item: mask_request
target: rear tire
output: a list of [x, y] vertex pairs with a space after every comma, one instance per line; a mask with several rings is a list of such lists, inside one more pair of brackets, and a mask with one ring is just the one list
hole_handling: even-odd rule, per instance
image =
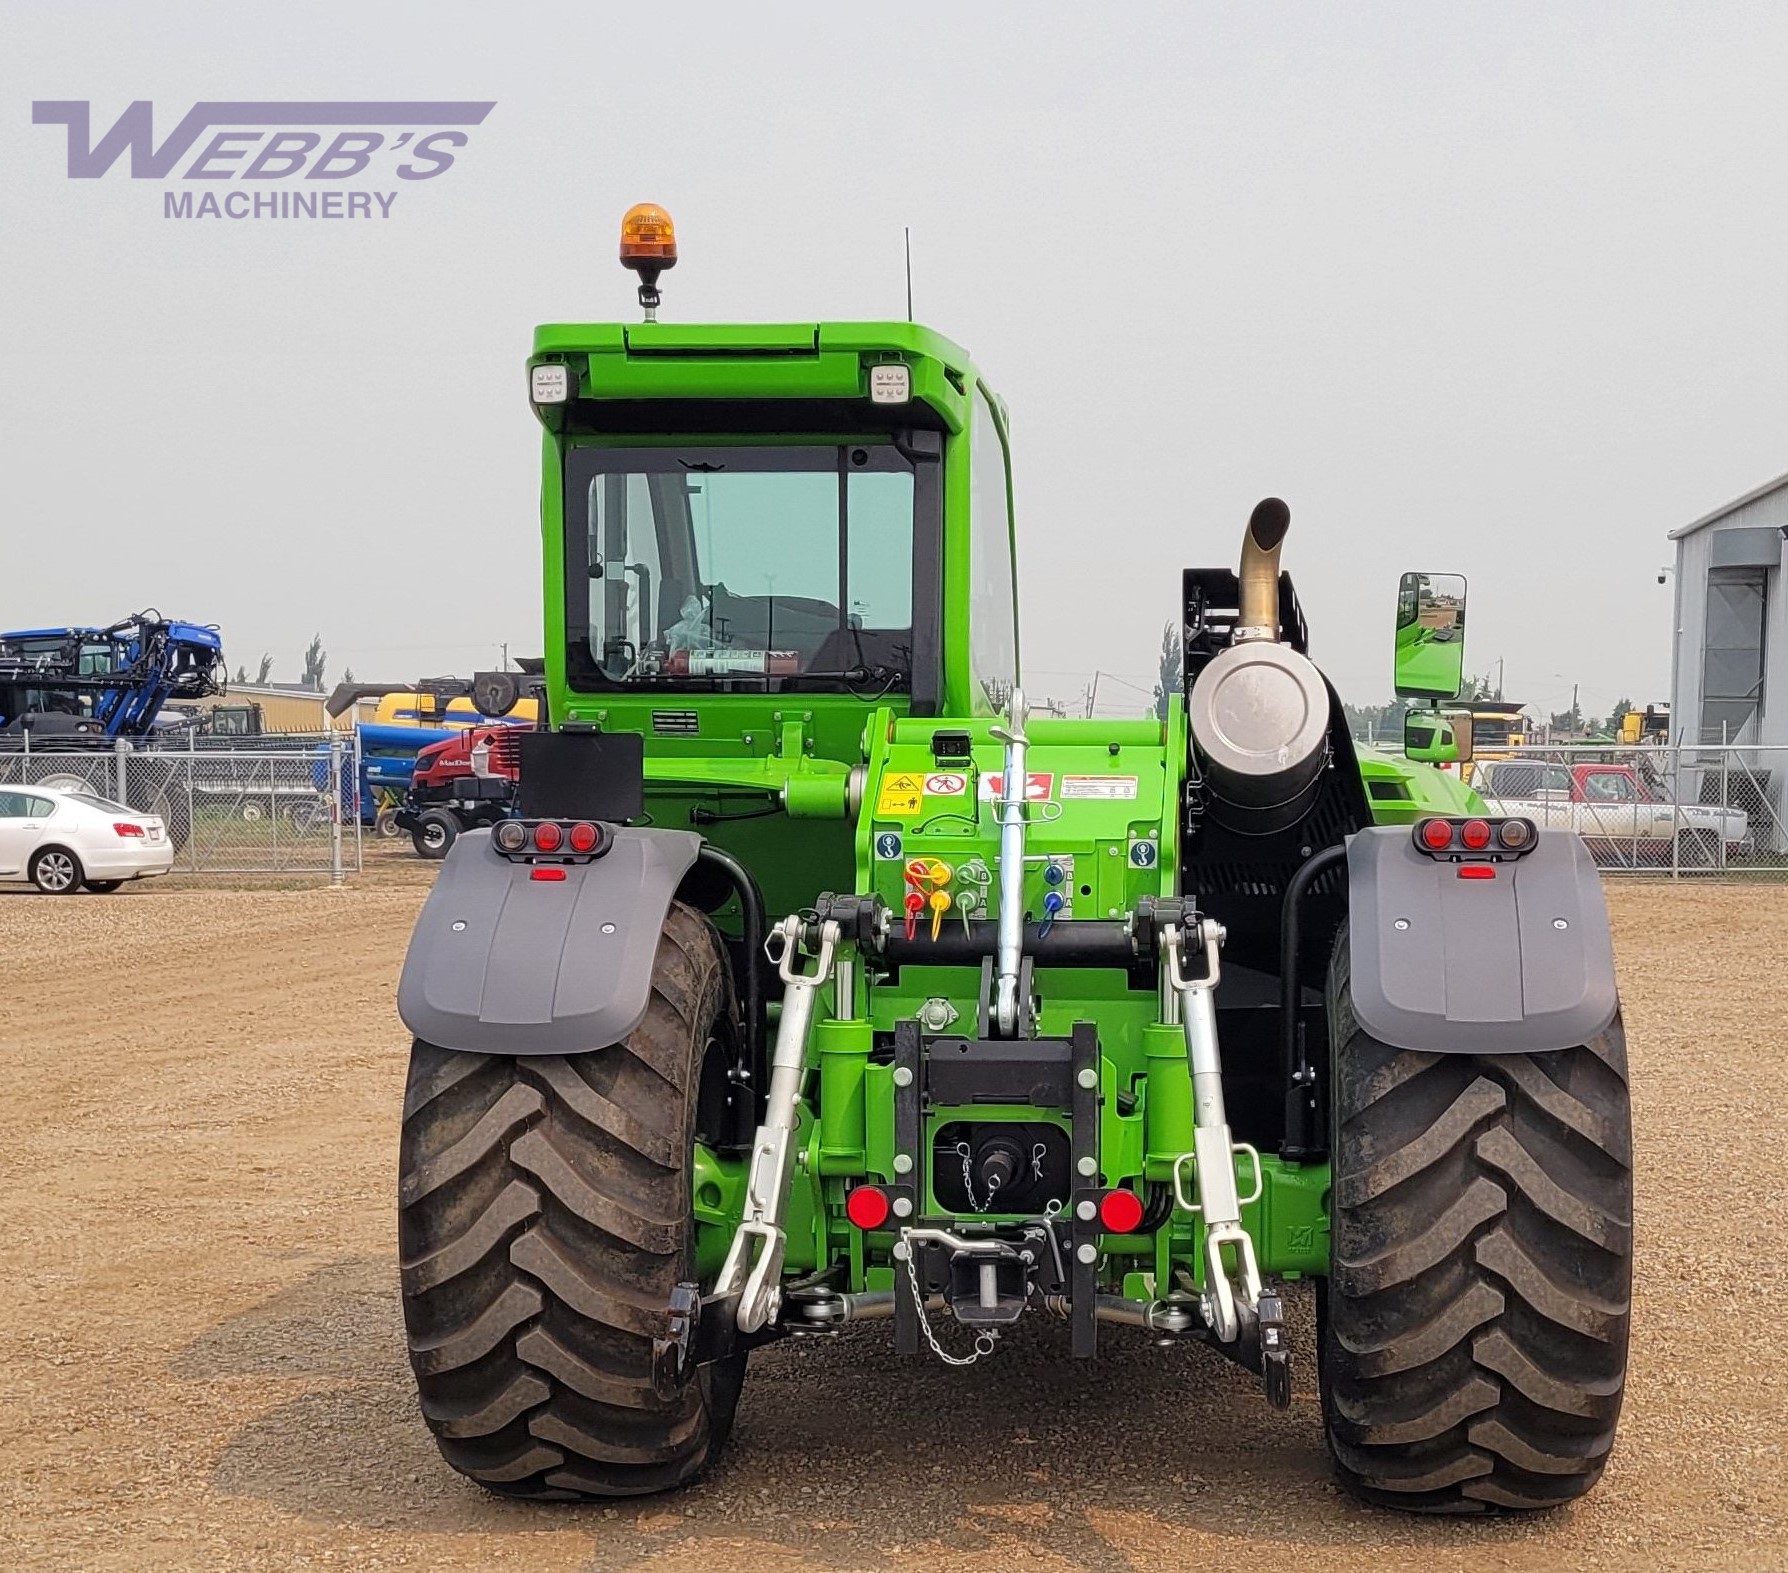
[[1619, 1016], [1594, 1042], [1554, 1053], [1495, 1057], [1398, 1051], [1362, 1031], [1352, 1011], [1345, 930], [1330, 970], [1329, 1007], [1334, 1059], [1331, 1275], [1319, 1300], [1322, 1405], [1329, 1444], [1342, 1483], [1368, 1502], [1418, 1511], [1462, 1513], [1553, 1507], [1580, 1497], [1598, 1480], [1613, 1444], [1626, 1372], [1631, 1280], [1631, 1134], [1624, 1035]]
[[41, 893], [48, 895], [72, 895], [78, 893], [84, 882], [83, 868], [78, 856], [70, 850], [59, 846], [42, 848], [32, 856], [28, 870], [29, 879]]
[[425, 810], [419, 817], [418, 827], [412, 832], [413, 847], [418, 855], [429, 860], [440, 860], [446, 857], [454, 842], [462, 832], [463, 826], [457, 815], [450, 810], [436, 808]]
[[695, 1278], [695, 1236], [690, 1177], [704, 1062], [736, 1037], [726, 963], [713, 926], [691, 908], [673, 903], [661, 934], [647, 1015], [624, 1042], [571, 1056], [514, 1058], [458, 1053], [416, 1042], [409, 1071], [400, 1157], [400, 1254], [408, 1347], [425, 1417], [449, 1465], [495, 1492], [522, 1497], [607, 1498], [653, 1493], [683, 1484], [700, 1474], [725, 1443], [745, 1372], [745, 1356], [702, 1367], [668, 1402], [653, 1389], [652, 1354], [675, 1285]]

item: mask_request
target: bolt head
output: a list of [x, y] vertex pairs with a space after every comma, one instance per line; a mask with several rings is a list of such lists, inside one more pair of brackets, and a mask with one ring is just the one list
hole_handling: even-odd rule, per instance
[[1394, 921], [1393, 928], [1400, 933], [1409, 930], [1410, 926], [1410, 921], [1405, 918], [1399, 918]]
[[904, 1175], [912, 1171], [914, 1161], [910, 1155], [902, 1153], [894, 1156], [892, 1166], [895, 1173]]
[[459, 920], [452, 923], [451, 928], [453, 932], [463, 932], [467, 926], [466, 921]]
[[613, 923], [605, 923], [601, 925], [601, 932], [605, 935], [613, 934], [616, 930], [616, 925]]
[[1568, 921], [1562, 918], [1557, 918], [1553, 920], [1553, 927], [1557, 930], [1563, 931], [1569, 927]]
[[911, 1199], [905, 1196], [895, 1197], [892, 1206], [892, 1210], [895, 1215], [902, 1218], [910, 1216], [913, 1211], [913, 1203]]
[[1091, 1221], [1097, 1216], [1097, 1205], [1090, 1200], [1084, 1200], [1077, 1204], [1076, 1213], [1079, 1218], [1084, 1221]]
[[893, 1082], [896, 1087], [904, 1088], [911, 1085], [914, 1078], [910, 1067], [902, 1066], [896, 1068], [893, 1073]]
[[1077, 1260], [1084, 1264], [1090, 1264], [1096, 1261], [1098, 1253], [1096, 1246], [1089, 1242], [1078, 1247], [1076, 1251]]
[[1089, 1178], [1097, 1174], [1097, 1161], [1088, 1155], [1079, 1159], [1076, 1165], [1077, 1172]]
[[892, 1254], [895, 1259], [901, 1261], [906, 1261], [910, 1252], [905, 1240], [895, 1241], [892, 1250]]
[[1091, 1089], [1098, 1085], [1098, 1074], [1092, 1067], [1084, 1067], [1077, 1074], [1077, 1082], [1082, 1088]]

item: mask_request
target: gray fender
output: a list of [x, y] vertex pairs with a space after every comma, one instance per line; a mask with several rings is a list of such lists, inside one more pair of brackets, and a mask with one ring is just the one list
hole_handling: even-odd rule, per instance
[[449, 1050], [517, 1056], [569, 1054], [612, 1045], [630, 1033], [646, 1012], [659, 937], [674, 891], [700, 851], [701, 837], [693, 832], [621, 828], [606, 855], [587, 864], [562, 865], [564, 880], [535, 880], [532, 865], [498, 855], [486, 829], [457, 838], [417, 921], [398, 986], [398, 1014], [415, 1037]]
[[1619, 1008], [1611, 939], [1600, 877], [1582, 840], [1572, 831], [1541, 829], [1536, 847], [1519, 860], [1496, 864], [1494, 879], [1460, 878], [1459, 865], [1428, 857], [1415, 848], [1409, 828], [1381, 827], [1358, 832], [1348, 843], [1351, 1002], [1360, 1026], [1372, 1036], [1403, 1050], [1491, 1055], [1555, 1051], [1588, 1042], [1609, 1025]]

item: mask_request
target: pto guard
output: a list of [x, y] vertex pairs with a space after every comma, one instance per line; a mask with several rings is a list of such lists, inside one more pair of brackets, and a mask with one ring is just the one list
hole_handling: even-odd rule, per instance
[[[689, 831], [619, 828], [606, 855], [581, 863], [532, 864], [498, 854], [486, 829], [458, 837], [416, 924], [398, 987], [398, 1014], [415, 1037], [444, 1049], [514, 1056], [572, 1054], [605, 1047], [625, 1038], [645, 1015], [661, 930], [677, 886], [698, 855], [702, 837]], [[564, 878], [535, 879], [535, 869], [547, 867]]]
[[1550, 1052], [1589, 1042], [1612, 1023], [1618, 1007], [1611, 938], [1600, 879], [1581, 837], [1570, 831], [1541, 829], [1532, 852], [1494, 865], [1494, 878], [1460, 878], [1461, 864], [1419, 852], [1408, 828], [1382, 827], [1359, 831], [1348, 843], [1351, 1004], [1361, 1027], [1375, 1038], [1402, 1050], [1487, 1055]]

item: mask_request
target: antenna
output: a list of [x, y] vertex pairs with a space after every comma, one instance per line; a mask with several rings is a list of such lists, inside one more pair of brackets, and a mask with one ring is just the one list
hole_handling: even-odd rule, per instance
[[912, 264], [910, 238], [910, 226], [902, 226], [905, 243], [906, 294], [907, 317], [910, 324], [913, 320], [912, 279]]

